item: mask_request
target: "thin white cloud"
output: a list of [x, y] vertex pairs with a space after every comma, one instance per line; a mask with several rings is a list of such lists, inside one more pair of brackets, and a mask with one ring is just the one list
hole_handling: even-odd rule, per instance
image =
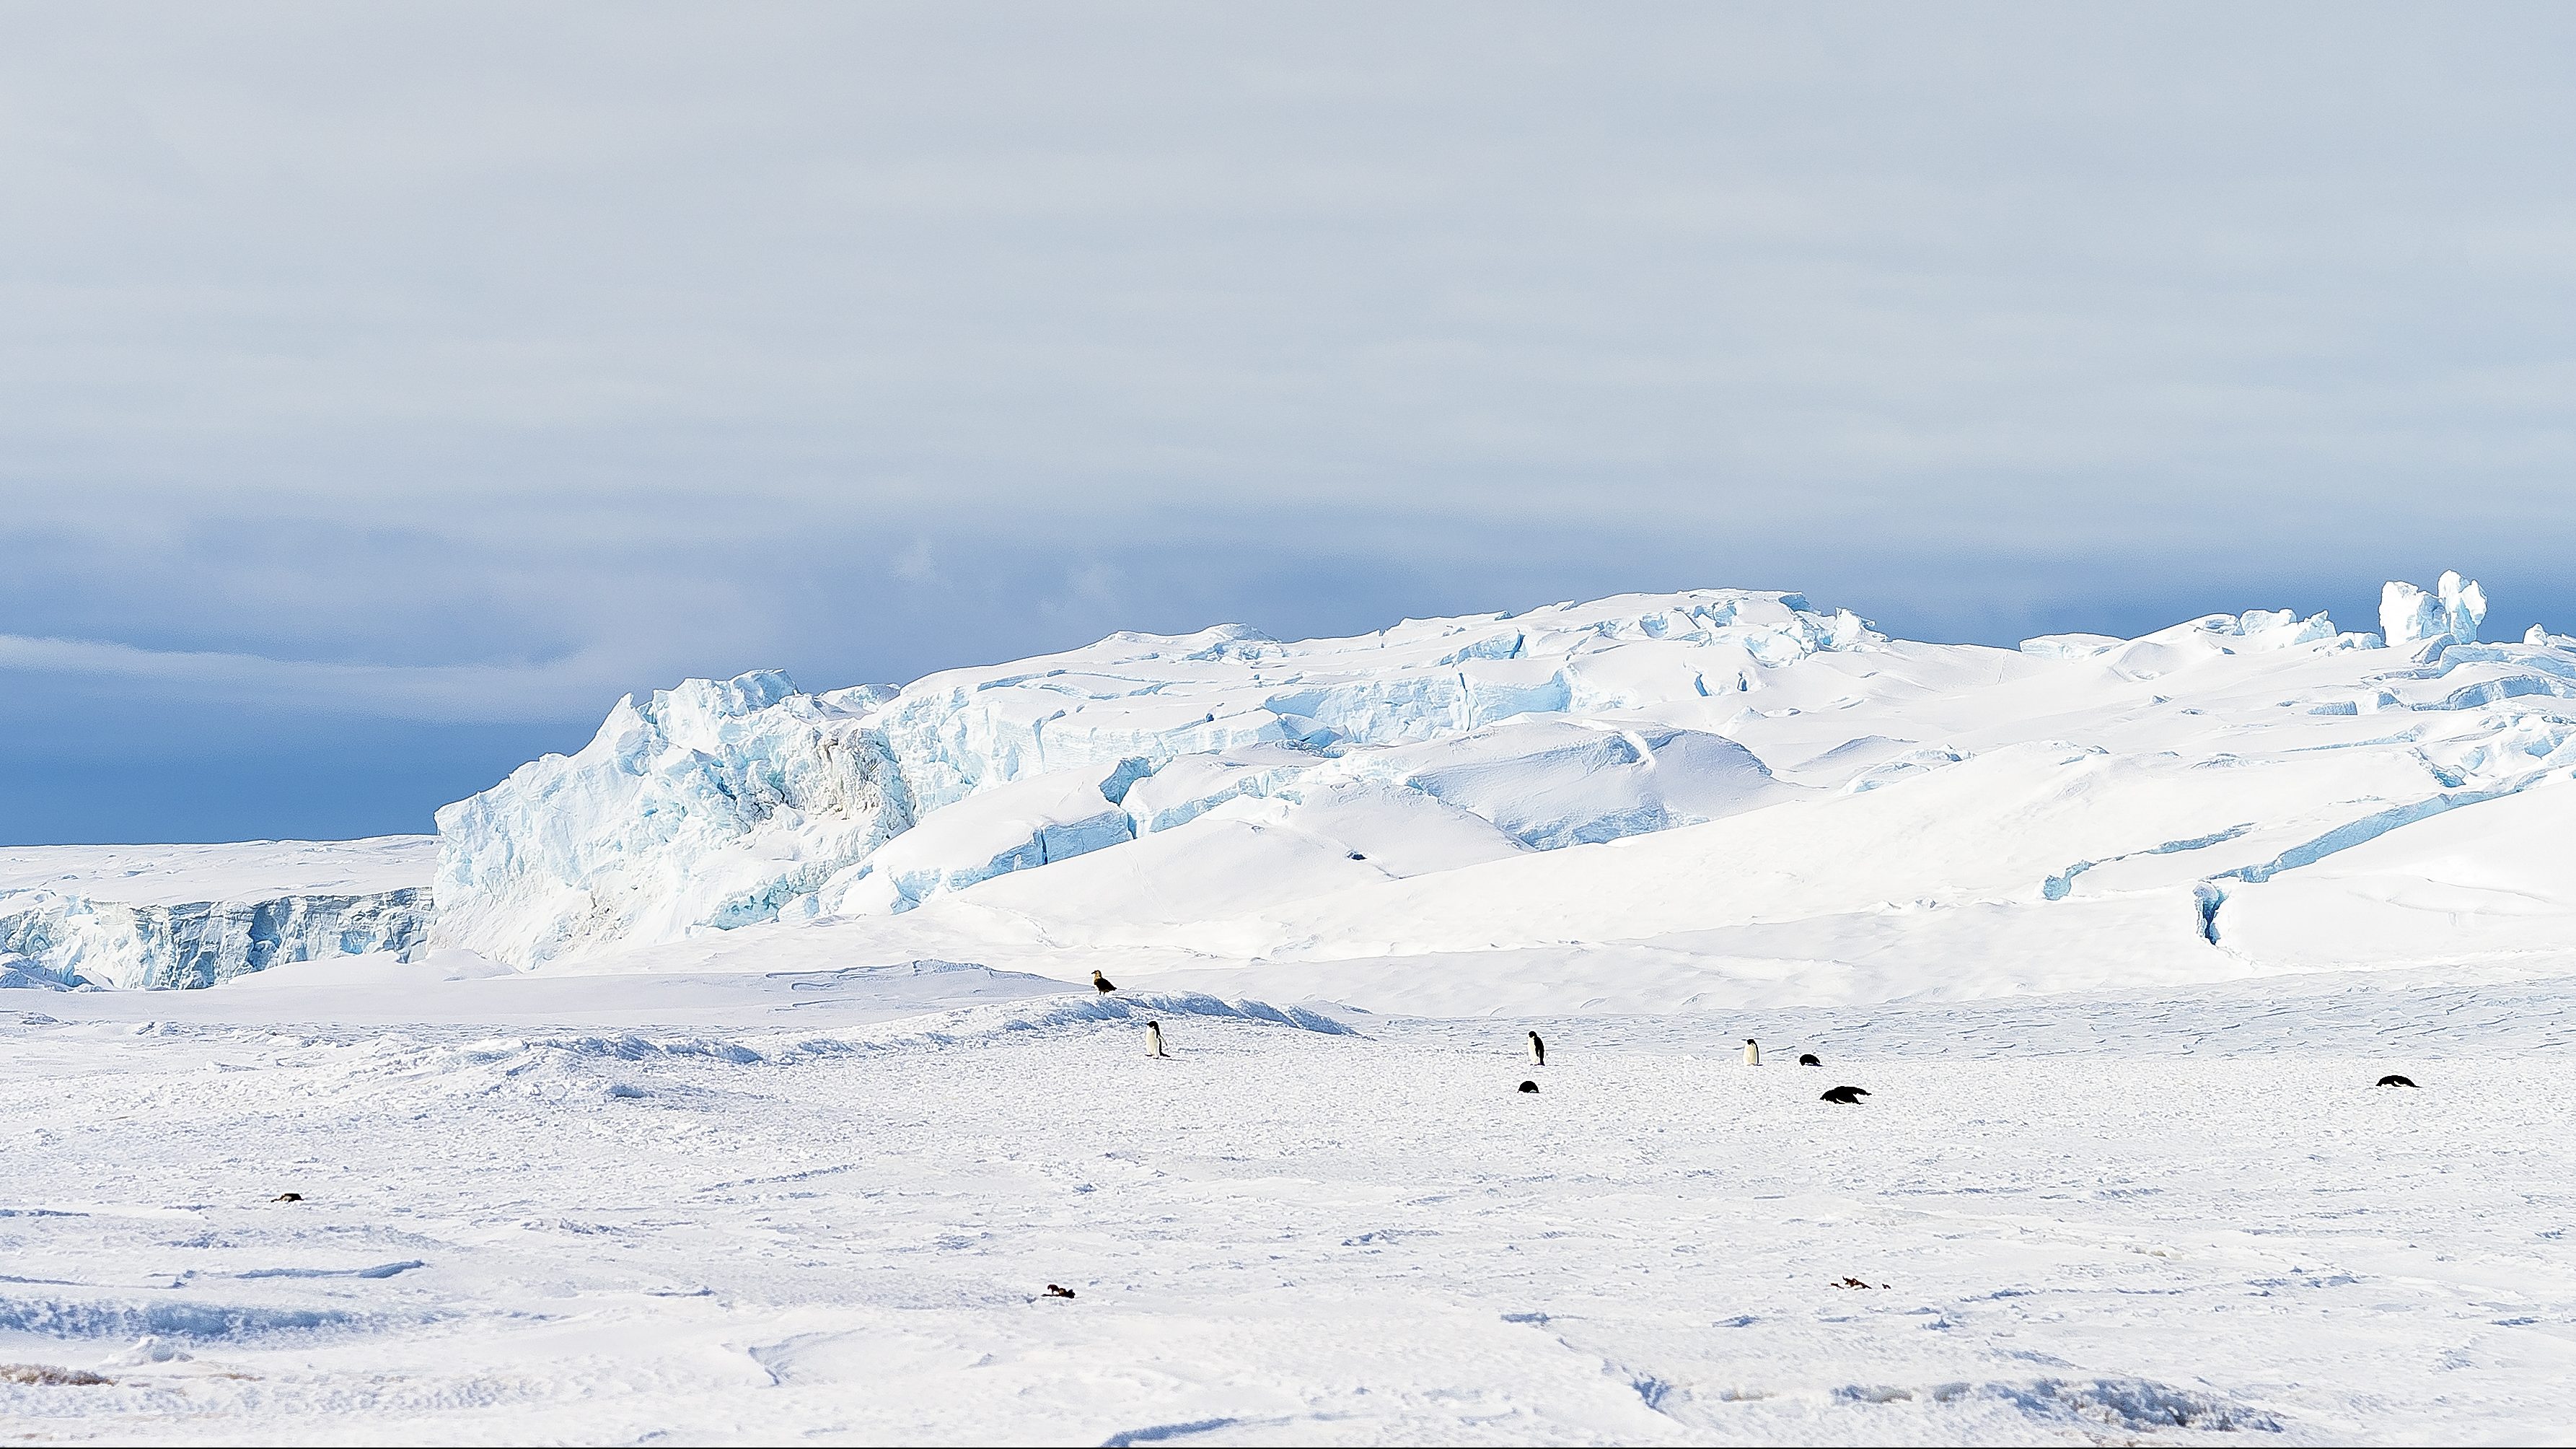
[[0, 671], [108, 679], [185, 692], [192, 701], [342, 712], [435, 721], [474, 722], [578, 717], [603, 711], [613, 697], [612, 672], [596, 654], [539, 663], [402, 666], [293, 660], [230, 652], [153, 650], [112, 642], [0, 634]]

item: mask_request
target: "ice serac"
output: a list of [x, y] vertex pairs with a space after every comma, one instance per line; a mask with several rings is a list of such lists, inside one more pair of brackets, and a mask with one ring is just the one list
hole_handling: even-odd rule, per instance
[[2384, 585], [2379, 613], [2386, 645], [2422, 659], [2436, 657], [2450, 644], [2476, 642], [2488, 605], [2482, 588], [2475, 581], [2464, 581], [2456, 571], [2445, 571], [2431, 593], [2411, 583], [2393, 580]]
[[1236, 797], [1304, 799], [1295, 782], [1317, 769], [1316, 788], [1338, 793], [1369, 778], [1465, 807], [1535, 845], [1577, 844], [1706, 818], [1773, 784], [1748, 753], [1714, 733], [1643, 722], [1522, 747], [1492, 736], [1446, 764], [1374, 759], [1378, 751], [1459, 739], [1533, 717], [1593, 722], [1672, 703], [1733, 701], [1762, 689], [1765, 677], [1818, 654], [1869, 651], [1887, 642], [1849, 611], [1819, 612], [1798, 594], [1701, 590], [1453, 619], [1414, 620], [1359, 638], [1283, 642], [1238, 625], [1175, 636], [1123, 633], [1067, 654], [932, 675], [902, 690], [809, 695], [765, 671], [623, 701], [584, 751], [527, 765], [497, 787], [440, 811], [439, 940], [522, 965], [715, 928], [840, 911], [902, 913], [923, 899], [1179, 826]]
[[692, 680], [640, 702], [621, 699], [590, 743], [572, 756], [550, 755], [522, 767], [490, 790], [439, 810], [436, 940], [524, 966], [609, 943], [671, 939], [692, 928], [765, 921], [913, 823], [905, 788], [866, 717], [881, 693], [803, 694], [781, 673], [760, 670], [723, 682]]

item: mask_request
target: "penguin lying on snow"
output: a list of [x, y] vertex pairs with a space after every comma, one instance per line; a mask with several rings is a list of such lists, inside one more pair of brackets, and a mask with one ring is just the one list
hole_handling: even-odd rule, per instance
[[1074, 1290], [1050, 1282], [1045, 1288], [1044, 1297], [1070, 1299], [1077, 1295]]
[[1527, 1033], [1527, 1044], [1531, 1062], [1535, 1065], [1545, 1066], [1545, 1045], [1539, 1034], [1533, 1030]]
[[2414, 1088], [2418, 1085], [2407, 1076], [2396, 1074], [2390, 1074], [2379, 1079], [2376, 1085], [2383, 1087], [2401, 1087]]
[[1525, 1080], [1519, 1085], [1517, 1091], [1524, 1093], [1537, 1093], [1539, 1088], [1535, 1081]]
[[1849, 1105], [1858, 1105], [1860, 1098], [1870, 1095], [1865, 1089], [1845, 1085], [1835, 1087], [1822, 1094], [1819, 1099], [1826, 1102]]
[[1095, 969], [1092, 973], [1092, 983], [1097, 991], [1103, 994], [1114, 992], [1117, 988], [1100, 971]]
[[1803, 1067], [1821, 1067], [1822, 1063], [1819, 1057], [1812, 1053], [1804, 1053], [1799, 1056], [1797, 1064]]

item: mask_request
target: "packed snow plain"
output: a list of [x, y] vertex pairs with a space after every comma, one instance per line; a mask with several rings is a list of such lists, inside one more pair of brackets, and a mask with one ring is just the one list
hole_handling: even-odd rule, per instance
[[[265, 1441], [1749, 1442], [2566, 1441], [2576, 1330], [2568, 1108], [2576, 994], [2576, 642], [2542, 629], [2490, 644], [2477, 586], [2449, 576], [2431, 590], [2391, 584], [2372, 634], [2286, 611], [2215, 615], [2135, 640], [2060, 635], [2011, 650], [1905, 643], [1792, 595], [1707, 591], [1403, 625], [1352, 641], [1122, 635], [1065, 655], [817, 696], [761, 673], [623, 702], [593, 742], [442, 812], [436, 841], [15, 851], [0, 860], [0, 928], [14, 931], [0, 1031], [0, 1432], [38, 1439]], [[435, 904], [399, 942], [349, 935], [297, 900], [386, 900], [433, 883]]]

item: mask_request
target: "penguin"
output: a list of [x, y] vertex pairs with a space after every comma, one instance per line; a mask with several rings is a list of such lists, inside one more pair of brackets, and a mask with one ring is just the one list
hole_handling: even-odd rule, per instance
[[2382, 1087], [2399, 1087], [2414, 1088], [2418, 1085], [2407, 1076], [2396, 1074], [2390, 1074], [2379, 1079], [2376, 1085]]
[[1821, 1067], [1822, 1063], [1819, 1057], [1812, 1053], [1802, 1053], [1798, 1059], [1797, 1064], [1803, 1067]]
[[1146, 1025], [1147, 1053], [1150, 1058], [1161, 1059], [1167, 1057], [1162, 1034], [1157, 1021], [1149, 1020]]
[[1074, 1290], [1052, 1283], [1048, 1283], [1043, 1296], [1051, 1298], [1057, 1298], [1070, 1299], [1076, 1296]]
[[1114, 984], [1106, 979], [1102, 972], [1095, 969], [1092, 973], [1092, 982], [1097, 992], [1104, 994], [1111, 993], [1117, 989]]
[[1745, 1039], [1743, 1059], [1746, 1066], [1760, 1066], [1760, 1057], [1758, 1043], [1753, 1039]]
[[1533, 1030], [1527, 1033], [1527, 1045], [1531, 1062], [1535, 1065], [1545, 1066], [1545, 1045], [1540, 1035]]
[[285, 1203], [294, 1203], [304, 1201], [303, 1195], [299, 1192], [289, 1191], [280, 1194], [273, 1198], [272, 1202]]
[[1846, 1105], [1858, 1105], [1860, 1098], [1871, 1095], [1864, 1089], [1846, 1085], [1835, 1087], [1822, 1094], [1820, 1100], [1827, 1102]]
[[1524, 1080], [1519, 1086], [1517, 1090], [1523, 1093], [1537, 1093], [1540, 1089], [1534, 1080]]

